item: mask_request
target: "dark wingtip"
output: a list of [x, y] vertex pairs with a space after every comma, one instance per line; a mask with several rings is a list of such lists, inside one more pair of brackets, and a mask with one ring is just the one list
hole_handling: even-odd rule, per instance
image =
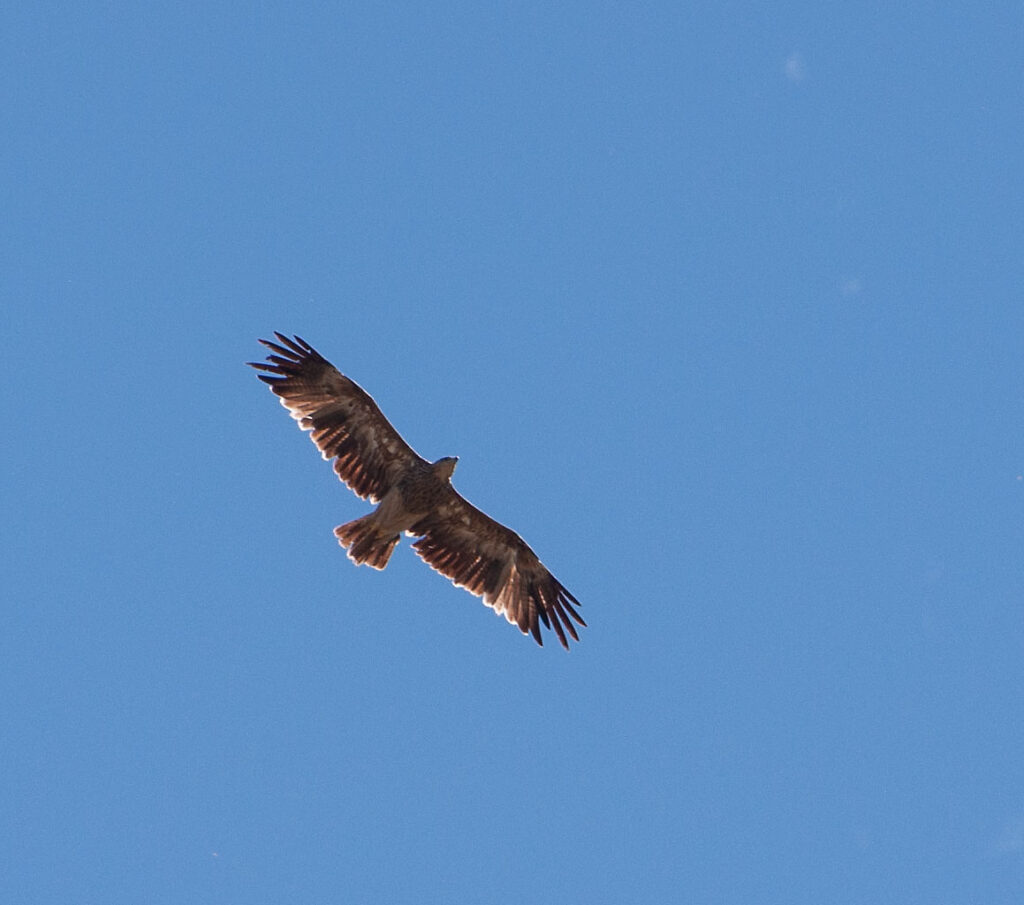
[[552, 625], [560, 643], [567, 650], [569, 650], [569, 645], [564, 631], [557, 614], [556, 613], [552, 621]]

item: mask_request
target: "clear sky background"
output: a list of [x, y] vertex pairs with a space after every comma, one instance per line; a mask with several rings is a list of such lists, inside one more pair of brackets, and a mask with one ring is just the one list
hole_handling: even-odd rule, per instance
[[[886, 3], [6, 4], [0, 16], [2, 82], [0, 324], [3, 329], [0, 682], [0, 901], [15, 903], [762, 903], [1014, 903], [1024, 902], [1024, 40], [1020, 3], [911, 3]], [[419, 561], [404, 540], [385, 573], [351, 565], [331, 529], [365, 512], [245, 363], [273, 329], [299, 333], [370, 392], [411, 444], [426, 457], [461, 456], [454, 484], [479, 507], [519, 531], [581, 602], [589, 626], [572, 652], [538, 646]]]

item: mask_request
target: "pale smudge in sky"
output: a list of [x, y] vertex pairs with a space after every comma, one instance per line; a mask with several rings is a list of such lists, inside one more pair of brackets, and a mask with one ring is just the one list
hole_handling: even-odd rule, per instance
[[997, 838], [993, 846], [993, 854], [1000, 855], [1018, 854], [1024, 851], [1024, 817], [1019, 817], [1006, 824]]
[[863, 287], [861, 281], [858, 277], [845, 277], [840, 284], [840, 293], [847, 298], [859, 295]]
[[800, 54], [796, 52], [792, 52], [786, 59], [783, 66], [783, 71], [786, 77], [790, 82], [797, 83], [803, 81], [806, 75], [806, 67]]

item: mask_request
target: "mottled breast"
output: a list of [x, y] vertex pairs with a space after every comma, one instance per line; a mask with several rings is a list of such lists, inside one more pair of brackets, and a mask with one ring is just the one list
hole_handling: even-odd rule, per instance
[[423, 514], [431, 511], [439, 505], [446, 497], [448, 489], [448, 481], [439, 477], [433, 470], [429, 463], [417, 463], [417, 467], [410, 469], [399, 481], [397, 485], [406, 510], [413, 514]]

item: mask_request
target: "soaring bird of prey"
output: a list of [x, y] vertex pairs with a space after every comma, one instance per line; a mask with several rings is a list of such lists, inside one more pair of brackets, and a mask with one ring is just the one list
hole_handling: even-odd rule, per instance
[[520, 536], [474, 507], [453, 488], [451, 481], [458, 457], [444, 457], [432, 463], [418, 455], [390, 424], [371, 397], [298, 336], [291, 339], [275, 331], [277, 342], [259, 340], [270, 352], [266, 362], [249, 363], [259, 374], [314, 442], [325, 460], [334, 460], [334, 472], [357, 495], [379, 505], [373, 512], [335, 528], [334, 533], [354, 563], [384, 569], [403, 531], [419, 538], [411, 545], [424, 562], [470, 592], [542, 645], [541, 623], [554, 631], [563, 647], [569, 648], [567, 636], [579, 641], [575, 624], [587, 625], [574, 607], [581, 604], [550, 572]]

